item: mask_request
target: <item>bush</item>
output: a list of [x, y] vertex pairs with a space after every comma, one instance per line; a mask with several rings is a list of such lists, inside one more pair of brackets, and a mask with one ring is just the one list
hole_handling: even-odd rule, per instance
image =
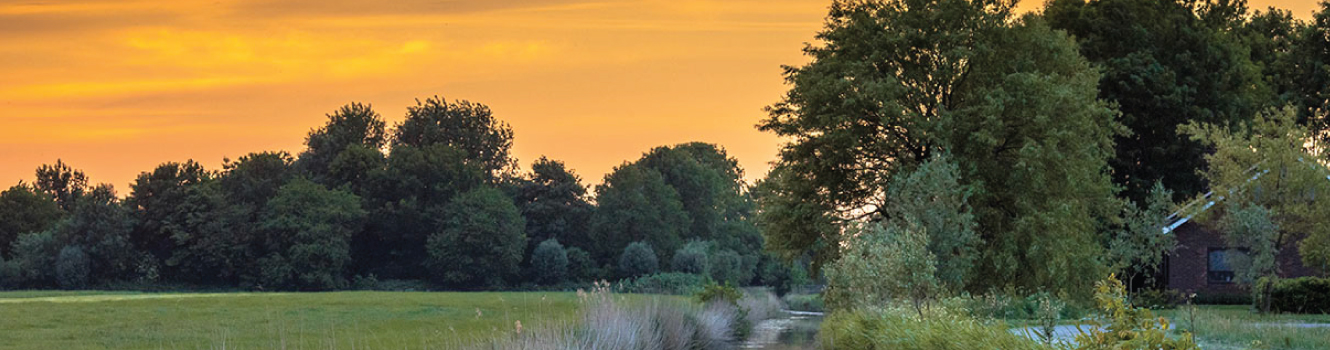
[[658, 270], [658, 259], [650, 245], [644, 242], [635, 242], [626, 246], [619, 260], [619, 267], [621, 274], [625, 277], [638, 277], [656, 273]]
[[705, 275], [709, 273], [709, 265], [707, 252], [708, 248], [706, 242], [697, 241], [689, 243], [683, 248], [676, 251], [672, 259], [671, 266], [677, 272]]
[[29, 233], [20, 235], [14, 245], [11, 263], [17, 271], [19, 281], [18, 284], [28, 287], [47, 287], [56, 283], [54, 267], [61, 247], [50, 230], [39, 233]]
[[541, 284], [550, 285], [562, 283], [566, 281], [568, 268], [568, 259], [566, 251], [560, 243], [555, 239], [550, 239], [541, 242], [533, 252], [531, 259], [531, 267], [536, 276], [535, 280]]
[[91, 271], [91, 263], [89, 257], [80, 247], [74, 246], [67, 246], [61, 250], [58, 256], [56, 264], [56, 277], [57, 281], [62, 288], [69, 289], [81, 289], [86, 287], [90, 277]]
[[1254, 288], [1258, 290], [1264, 288], [1273, 282], [1270, 304], [1272, 312], [1309, 313], [1320, 314], [1330, 313], [1330, 278], [1301, 277], [1299, 278], [1273, 280], [1269, 278], [1261, 278]]
[[443, 211], [443, 219], [440, 223], [441, 231], [428, 237], [425, 248], [429, 256], [425, 264], [435, 281], [457, 287], [474, 288], [503, 286], [510, 277], [517, 274], [527, 246], [524, 220], [510, 198], [499, 190], [490, 188], [479, 188], [467, 192], [453, 199]]
[[575, 281], [584, 281], [596, 278], [599, 274], [594, 262], [591, 257], [589, 252], [576, 247], [568, 247], [565, 252], [568, 263], [567, 271], [568, 279]]
[[977, 297], [963, 297], [965, 309], [970, 310], [970, 314], [975, 317], [1004, 320], [1036, 320], [1049, 317], [1040, 315], [1041, 307], [1046, 301], [1061, 305], [1057, 318], [1062, 319], [1080, 319], [1087, 313], [1085, 306], [1048, 293], [1037, 293], [1014, 297], [1018, 292], [1012, 290], [1003, 292], [995, 292]]
[[1106, 280], [1097, 282], [1094, 296], [1099, 312], [1099, 319], [1088, 321], [1090, 327], [1085, 327], [1075, 341], [1075, 350], [1117, 349], [1122, 350], [1152, 350], [1156, 349], [1175, 350], [1199, 350], [1190, 333], [1184, 332], [1178, 337], [1168, 337], [1169, 323], [1163, 318], [1156, 319], [1148, 309], [1132, 307], [1127, 301], [1125, 287], [1113, 275]]
[[710, 276], [715, 280], [721, 283], [731, 283], [737, 285], [741, 284], [741, 278], [743, 266], [743, 259], [739, 254], [731, 250], [721, 250], [712, 255], [709, 260], [710, 270]]
[[708, 284], [702, 288], [703, 289], [693, 296], [697, 301], [703, 304], [707, 304], [715, 302], [723, 302], [737, 305], [738, 300], [744, 296], [743, 292], [729, 284], [722, 285], [713, 282]]
[[989, 324], [972, 318], [964, 313], [940, 307], [931, 308], [925, 312], [926, 317], [916, 316], [916, 310], [899, 307], [876, 308], [867, 307], [849, 311], [838, 311], [829, 315], [822, 324], [819, 334], [823, 349], [882, 349], [907, 350], [968, 349], [1039, 350], [1052, 350], [1052, 348], [1025, 337], [1011, 333], [1002, 325]]
[[1132, 303], [1134, 306], [1157, 310], [1170, 309], [1175, 308], [1184, 301], [1184, 297], [1181, 292], [1174, 290], [1144, 290], [1137, 293], [1132, 296]]
[[794, 311], [817, 312], [823, 312], [825, 309], [822, 298], [820, 294], [797, 294], [791, 293], [784, 296], [782, 300], [789, 309]]
[[708, 280], [704, 276], [682, 273], [661, 273], [620, 281], [617, 288], [619, 292], [651, 294], [694, 295], [702, 290]]

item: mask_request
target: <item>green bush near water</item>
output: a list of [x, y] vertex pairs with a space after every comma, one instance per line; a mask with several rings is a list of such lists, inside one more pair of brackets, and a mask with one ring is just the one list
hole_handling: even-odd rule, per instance
[[936, 308], [928, 310], [922, 319], [913, 309], [891, 307], [875, 309], [862, 308], [852, 311], [835, 312], [825, 319], [820, 330], [822, 349], [835, 350], [885, 349], [904, 350], [973, 349], [1034, 350], [1047, 350], [1054, 349], [1027, 338], [1009, 332], [1004, 325], [996, 325], [983, 322], [962, 313]]

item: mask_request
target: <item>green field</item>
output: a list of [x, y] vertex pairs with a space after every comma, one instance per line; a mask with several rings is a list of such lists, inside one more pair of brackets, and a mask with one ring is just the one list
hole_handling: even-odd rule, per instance
[[[1326, 344], [1330, 344], [1330, 315], [1305, 315], [1285, 314], [1263, 315], [1252, 312], [1249, 306], [1239, 305], [1217, 306], [1197, 306], [1194, 315], [1189, 314], [1185, 307], [1160, 312], [1160, 315], [1170, 318], [1175, 329], [1194, 329], [1197, 341], [1206, 349], [1250, 349], [1253, 341], [1260, 341], [1263, 348], [1285, 350], [1317, 350], [1326, 348]], [[1191, 325], [1194, 318], [1195, 326]]]
[[567, 322], [574, 318], [580, 303], [575, 293], [334, 292], [326, 293], [161, 293], [49, 292], [0, 292], [0, 349], [431, 349], [454, 348], [460, 343], [512, 333], [518, 321], [527, 329], [554, 322]]

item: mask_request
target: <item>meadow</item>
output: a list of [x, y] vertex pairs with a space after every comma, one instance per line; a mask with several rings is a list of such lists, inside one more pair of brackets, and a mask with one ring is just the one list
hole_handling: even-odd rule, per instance
[[103, 292], [19, 292], [0, 292], [0, 349], [443, 349], [516, 332], [519, 326], [529, 329], [543, 325], [568, 322], [575, 318], [581, 304], [576, 293], [516, 292], [339, 292], [317, 293], [125, 293]]
[[[1250, 306], [1242, 305], [1198, 305], [1193, 312], [1182, 306], [1174, 310], [1165, 310], [1158, 314], [1170, 318], [1175, 330], [1193, 330], [1196, 340], [1203, 348], [1220, 350], [1261, 348], [1268, 349], [1302, 350], [1325, 349], [1330, 342], [1330, 315], [1282, 314], [1261, 315], [1250, 310]], [[1260, 346], [1254, 346], [1253, 342], [1259, 342]]]

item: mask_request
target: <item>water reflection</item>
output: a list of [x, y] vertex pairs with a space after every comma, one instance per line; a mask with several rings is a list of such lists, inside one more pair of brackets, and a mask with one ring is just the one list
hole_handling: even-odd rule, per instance
[[787, 311], [785, 318], [772, 319], [761, 322], [755, 326], [751, 337], [741, 347], [747, 349], [789, 350], [800, 349], [817, 349], [816, 336], [823, 318], [821, 313], [793, 312]]

